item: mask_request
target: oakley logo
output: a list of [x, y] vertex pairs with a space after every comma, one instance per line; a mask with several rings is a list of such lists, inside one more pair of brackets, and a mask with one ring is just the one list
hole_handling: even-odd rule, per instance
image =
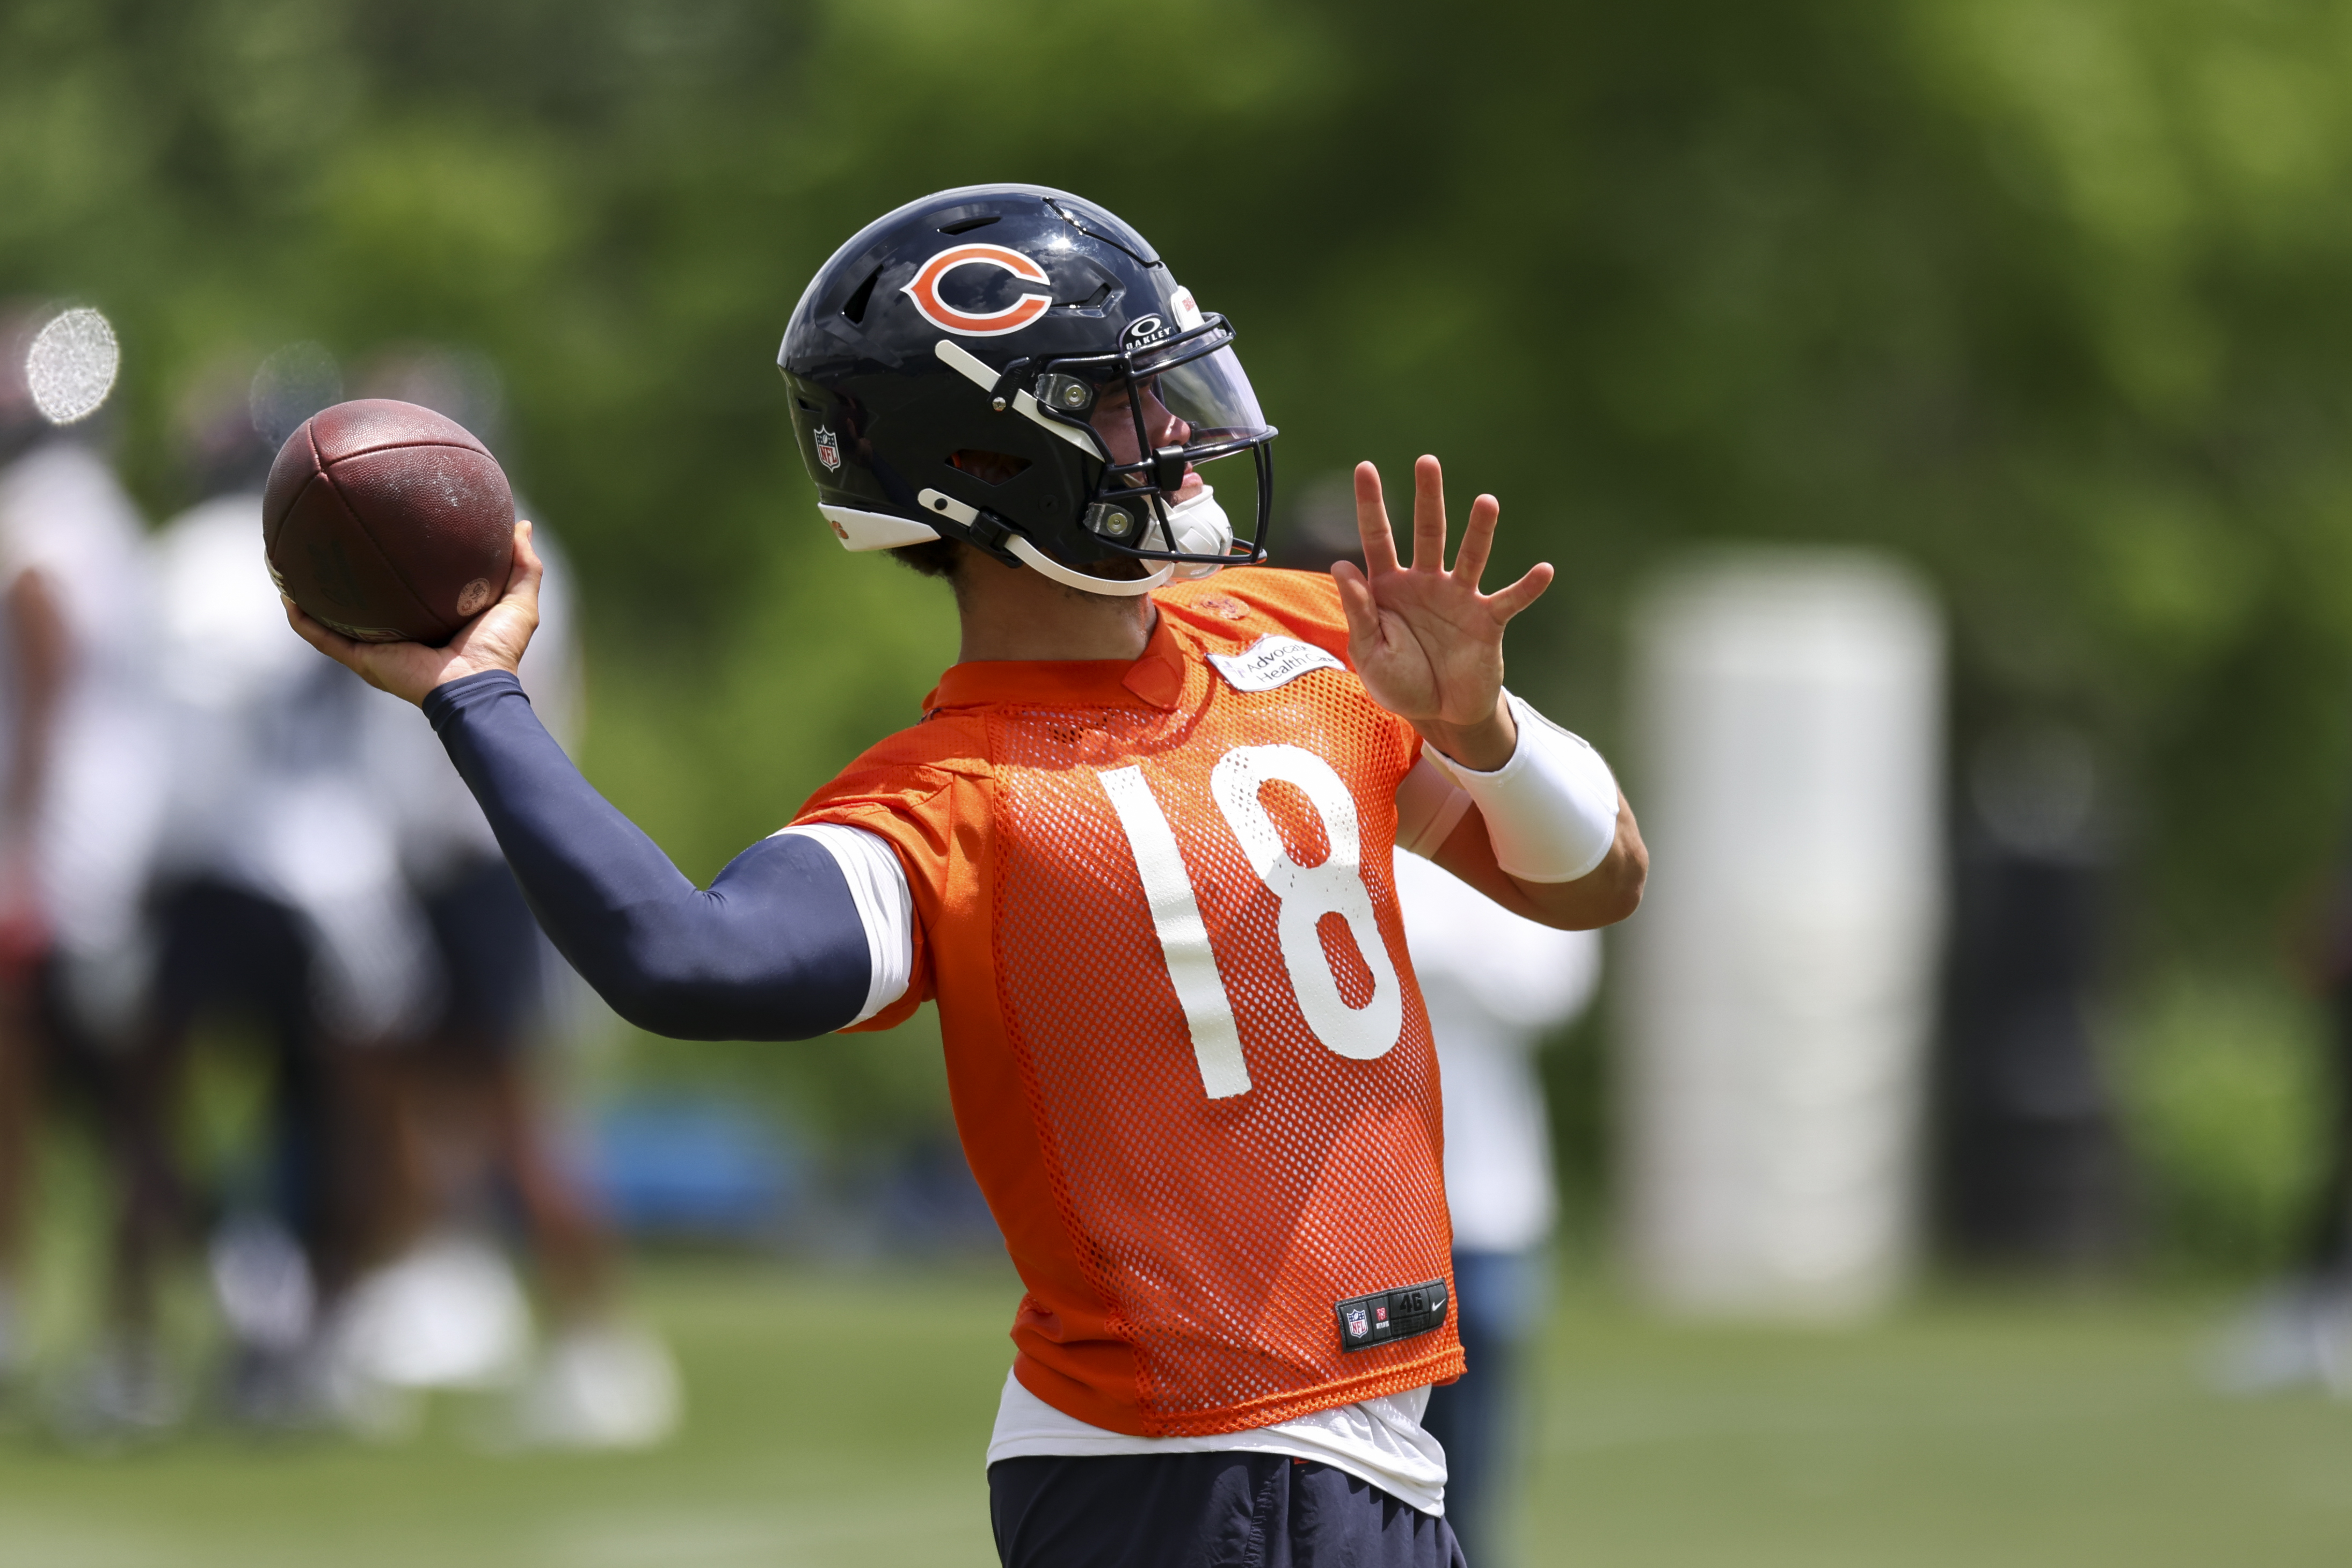
[[1129, 324], [1126, 330], [1125, 338], [1129, 347], [1139, 347], [1158, 341], [1169, 335], [1169, 329], [1163, 318], [1156, 314], [1140, 317]]
[[940, 289], [950, 272], [966, 266], [992, 266], [1024, 281], [1049, 286], [1049, 277], [1036, 261], [1015, 250], [996, 245], [971, 244], [952, 247], [932, 257], [902, 289], [926, 320], [946, 331], [961, 336], [997, 336], [1016, 331], [1034, 322], [1052, 306], [1051, 293], [1024, 291], [1011, 305], [992, 312], [964, 311], [945, 302]]

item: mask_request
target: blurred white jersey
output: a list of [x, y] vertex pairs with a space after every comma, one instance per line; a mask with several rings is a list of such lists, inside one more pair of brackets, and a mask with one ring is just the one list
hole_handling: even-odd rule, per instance
[[1412, 854], [1394, 855], [1395, 880], [1412, 962], [1426, 1003], [1440, 1066], [1445, 1142], [1444, 1173], [1457, 1249], [1517, 1252], [1547, 1238], [1557, 1213], [1547, 1114], [1532, 1056], [1546, 1033], [1575, 1017], [1590, 1001], [1599, 974], [1600, 941], [1597, 933], [1556, 931], [1509, 913], [1433, 863]]
[[414, 711], [314, 651], [292, 631], [263, 563], [260, 497], [242, 494], [203, 503], [165, 526], [155, 544], [164, 656], [163, 683], [173, 721], [172, 796], [160, 865], [165, 876], [214, 879], [283, 903], [302, 915], [316, 942], [318, 1003], [331, 1027], [357, 1042], [394, 1036], [420, 1026], [438, 1001], [438, 970], [425, 926], [402, 873], [396, 800], [373, 755], [374, 711], [388, 704], [422, 729]]
[[[162, 817], [165, 770], [153, 682], [154, 616], [142, 517], [103, 459], [80, 443], [53, 438], [0, 473], [0, 587], [13, 586], [25, 571], [37, 572], [58, 607], [68, 644], [46, 778], [32, 826], [35, 890], [66, 965], [68, 993], [91, 1025], [110, 1033], [125, 1022], [137, 996], [135, 956], [146, 879]], [[14, 726], [0, 724], [0, 770], [9, 764]], [[20, 671], [5, 671], [11, 704], [20, 699]], [[0, 659], [12, 659], [13, 637], [0, 636]]]

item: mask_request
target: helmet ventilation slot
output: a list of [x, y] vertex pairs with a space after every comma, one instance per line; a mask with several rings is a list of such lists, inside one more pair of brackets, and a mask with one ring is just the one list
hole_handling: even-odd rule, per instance
[[1030, 459], [1014, 455], [985, 450], [966, 448], [951, 453], [947, 460], [956, 470], [992, 486], [1007, 484], [1032, 465]]
[[1159, 265], [1156, 258], [1141, 255], [1112, 235], [1088, 225], [1081, 217], [1049, 196], [1045, 199], [1045, 205], [1069, 226], [1088, 236], [1122, 252], [1139, 266], [1148, 267]]
[[1001, 214], [991, 214], [970, 217], [939, 226], [937, 232], [943, 235], [955, 235], [1001, 222]]
[[856, 290], [843, 308], [842, 313], [853, 325], [861, 325], [882, 269], [878, 266]]

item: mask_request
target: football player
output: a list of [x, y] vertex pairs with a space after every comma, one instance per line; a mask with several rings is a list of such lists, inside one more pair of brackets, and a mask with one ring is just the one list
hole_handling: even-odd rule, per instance
[[[227, 1342], [225, 1412], [241, 1424], [299, 1427], [322, 1416], [321, 1331], [376, 1250], [370, 1223], [385, 1155], [370, 1113], [385, 1047], [415, 1034], [434, 1008], [440, 985], [428, 927], [400, 873], [394, 810], [370, 741], [370, 709], [399, 710], [343, 670], [319, 664], [284, 627], [272, 591], [251, 580], [252, 526], [277, 442], [314, 408], [306, 396], [287, 411], [270, 405], [268, 371], [226, 361], [184, 392], [178, 417], [185, 472], [207, 497], [163, 524], [151, 542], [159, 607], [149, 632], [163, 674], [169, 810], [150, 896], [153, 967], [141, 1028], [118, 1065], [126, 1088], [116, 1145], [121, 1186], [112, 1291], [125, 1364], [155, 1360], [168, 1260], [215, 1206], [177, 1138], [195, 1064], [222, 1041], [213, 1019], [242, 1019], [267, 1095], [257, 1158], [230, 1166], [207, 1252]], [[79, 1420], [107, 1421], [108, 1378], [93, 1376]]]
[[163, 772], [155, 710], [152, 601], [143, 547], [147, 526], [108, 458], [104, 404], [118, 365], [113, 333], [95, 310], [46, 308], [0, 314], [0, 1382], [24, 1372], [26, 1349], [14, 1294], [47, 1081], [89, 1091], [110, 1134], [122, 1098], [116, 1061], [134, 1029], [143, 977], [140, 903], [161, 818]]
[[[779, 361], [822, 514], [851, 549], [892, 549], [952, 586], [963, 641], [917, 725], [873, 747], [702, 892], [583, 780], [534, 718], [512, 672], [533, 628], [538, 566], [521, 526], [510, 591], [445, 648], [350, 643], [288, 607], [303, 635], [379, 685], [425, 706], [556, 945], [625, 1018], [677, 1037], [784, 1039], [891, 1024], [936, 999], [961, 1141], [1026, 1288], [989, 1458], [993, 1525], [1006, 1563], [1186, 1563], [1219, 1557], [1433, 1565], [1460, 1560], [1443, 1516], [1444, 1454], [1419, 1424], [1430, 1385], [1458, 1376], [1435, 1063], [1391, 885], [1391, 846], [1429, 856], [1506, 907], [1556, 927], [1600, 926], [1631, 913], [1646, 854], [1606, 764], [1503, 688], [1503, 628], [1545, 590], [1549, 566], [1491, 595], [1479, 589], [1499, 509], [1476, 499], [1451, 569], [1438, 463], [1416, 465], [1412, 562], [1399, 561], [1374, 470], [1355, 477], [1367, 566], [1313, 575], [1261, 570], [1271, 509], [1271, 439], [1223, 317], [1202, 310], [1139, 233], [1093, 203], [1034, 186], [946, 191], [891, 213], [850, 239], [814, 277], [793, 312]], [[1212, 479], [1234, 470], [1252, 524], [1239, 536]]]

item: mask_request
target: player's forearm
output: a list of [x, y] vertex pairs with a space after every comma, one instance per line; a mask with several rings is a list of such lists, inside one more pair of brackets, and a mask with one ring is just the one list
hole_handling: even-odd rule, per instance
[[1582, 739], [1551, 724], [1517, 697], [1509, 697], [1516, 732], [1513, 747], [1499, 763], [1478, 770], [1440, 751], [1432, 758], [1468, 796], [1475, 808], [1450, 834], [1436, 859], [1518, 914], [1559, 928], [1592, 928], [1623, 919], [1637, 907], [1646, 877], [1647, 855], [1631, 810], [1604, 759]]
[[1440, 847], [1427, 858], [1505, 908], [1531, 920], [1561, 930], [1594, 930], [1626, 919], [1638, 908], [1649, 869], [1647, 854], [1630, 806], [1623, 806], [1618, 819], [1615, 840], [1599, 865], [1582, 876], [1567, 882], [1543, 883], [1515, 877], [1497, 864], [1485, 816], [1475, 807], [1461, 817]]
[[493, 671], [436, 688], [423, 705], [458, 769], [479, 801], [534, 912], [559, 950], [623, 1017], [657, 1034], [700, 1039], [802, 1039], [852, 1022], [866, 1004], [872, 967], [865, 928], [840, 866], [820, 843], [795, 835], [767, 839], [736, 858], [707, 892], [696, 888], [653, 841], [594, 790], [541, 725], [513, 675]]
[[1649, 858], [1633, 812], [1621, 792], [1613, 841], [1600, 864], [1582, 876], [1568, 882], [1545, 883], [1510, 877], [1511, 884], [1533, 919], [1559, 929], [1591, 930], [1626, 920], [1639, 906], [1646, 882]]

